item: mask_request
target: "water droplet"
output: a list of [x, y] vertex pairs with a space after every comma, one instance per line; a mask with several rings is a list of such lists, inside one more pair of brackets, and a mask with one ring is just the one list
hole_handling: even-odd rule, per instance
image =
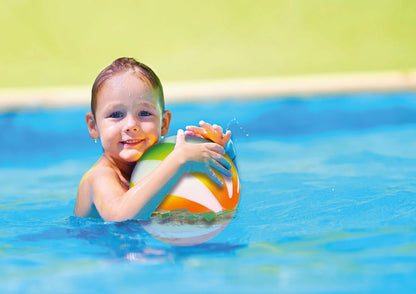
[[248, 131], [244, 128], [236, 118], [233, 118], [227, 125], [227, 130], [230, 130], [232, 133], [234, 138], [235, 137], [248, 137], [249, 135]]

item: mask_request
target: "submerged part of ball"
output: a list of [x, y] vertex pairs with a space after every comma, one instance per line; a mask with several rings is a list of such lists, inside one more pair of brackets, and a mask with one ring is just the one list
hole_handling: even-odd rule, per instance
[[[223, 183], [220, 187], [206, 175], [198, 172], [184, 173], [157, 208], [149, 220], [140, 220], [141, 224], [146, 231], [154, 237], [166, 243], [181, 246], [188, 246], [202, 243], [214, 237], [226, 227], [233, 217], [239, 201], [240, 187], [236, 168], [229, 156], [225, 153], [224, 157], [231, 165], [232, 176], [228, 177], [216, 172]], [[132, 187], [159, 165], [162, 160], [172, 152], [175, 146], [176, 135], [165, 139], [149, 148], [138, 162], [132, 174], [131, 181]], [[203, 139], [191, 136], [186, 136], [186, 142], [196, 144], [209, 142]]]

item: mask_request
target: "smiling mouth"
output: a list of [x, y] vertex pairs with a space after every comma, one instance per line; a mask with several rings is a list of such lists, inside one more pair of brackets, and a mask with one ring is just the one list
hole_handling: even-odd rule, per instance
[[127, 145], [134, 145], [142, 142], [144, 140], [124, 140], [126, 141], [121, 141], [122, 144]]

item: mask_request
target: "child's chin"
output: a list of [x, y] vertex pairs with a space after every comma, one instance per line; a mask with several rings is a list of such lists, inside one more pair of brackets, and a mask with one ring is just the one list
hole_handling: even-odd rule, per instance
[[124, 152], [123, 153], [121, 157], [127, 162], [130, 162], [134, 163], [138, 161], [142, 155], [142, 153], [141, 152], [130, 150], [132, 151]]

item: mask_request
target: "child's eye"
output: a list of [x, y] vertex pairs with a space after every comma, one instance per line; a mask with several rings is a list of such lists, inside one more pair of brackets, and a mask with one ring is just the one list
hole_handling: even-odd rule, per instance
[[114, 112], [110, 114], [109, 117], [114, 118], [118, 118], [123, 117], [123, 113], [119, 112]]
[[139, 114], [139, 116], [149, 116], [152, 114], [150, 112], [146, 111], [141, 111]]

